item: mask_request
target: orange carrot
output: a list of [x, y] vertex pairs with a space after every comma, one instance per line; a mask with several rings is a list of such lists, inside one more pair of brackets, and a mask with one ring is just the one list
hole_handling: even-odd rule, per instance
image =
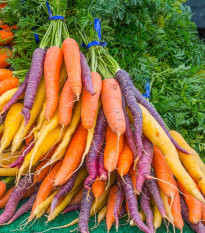
[[111, 78], [103, 80], [103, 82], [101, 96], [102, 103], [103, 109], [109, 125], [113, 132], [114, 132], [119, 136], [123, 134], [124, 134], [126, 127], [125, 119], [122, 106], [122, 96], [120, 88], [118, 83], [115, 79]]
[[42, 160], [48, 159], [53, 155], [57, 148], [59, 144], [59, 143], [55, 145], [55, 147], [54, 145], [52, 149], [40, 158]]
[[27, 134], [27, 136], [25, 140], [26, 145], [28, 145], [34, 138], [34, 134], [30, 132], [34, 129], [35, 125], [36, 127], [36, 122], [34, 122], [30, 128]]
[[73, 205], [81, 202], [83, 195], [83, 187], [74, 197], [70, 203], [70, 205]]
[[202, 221], [205, 226], [205, 204], [202, 203], [202, 209], [201, 216], [201, 220], [204, 220]]
[[98, 199], [103, 193], [105, 189], [105, 182], [100, 180], [99, 177], [94, 181], [94, 183], [92, 185], [92, 192], [95, 198]]
[[[155, 172], [156, 178], [157, 178], [163, 181], [161, 181], [157, 180], [158, 184], [165, 194], [167, 196], [172, 199], [174, 198], [178, 191], [173, 187], [176, 187], [176, 182], [171, 171], [166, 162], [164, 156], [158, 147], [154, 145], [153, 162], [153, 167]], [[166, 182], [161, 182], [164, 181]]]
[[63, 88], [60, 98], [59, 102], [58, 117], [59, 124], [63, 125], [61, 126], [65, 126], [69, 125], [72, 117], [72, 111], [74, 104], [75, 99], [75, 95], [72, 90], [68, 78]]
[[[0, 29], [4, 29], [3, 30], [9, 27], [8, 25], [3, 22], [5, 21], [0, 21]], [[0, 5], [1, 5], [1, 4], [0, 3]]]
[[7, 91], [16, 87], [17, 87], [18, 83], [19, 85], [19, 80], [15, 77], [10, 77], [4, 80], [0, 81], [0, 95], [1, 95]]
[[[202, 206], [201, 202], [199, 201], [190, 194], [186, 190], [180, 182], [178, 179], [177, 182], [178, 186], [182, 193], [183, 192], [186, 196], [184, 198], [189, 210], [189, 220], [194, 224], [196, 224], [201, 220]], [[195, 182], [196, 185], [199, 191], [201, 191], [200, 190]]]
[[136, 171], [135, 170], [135, 174], [130, 177], [133, 185], [134, 191], [137, 195], [136, 183], [137, 175]]
[[51, 165], [48, 166], [41, 170], [40, 170], [47, 162], [47, 160], [45, 160], [40, 163], [39, 164], [36, 169], [36, 172], [34, 174], [34, 183], [37, 183], [43, 181], [49, 172], [51, 168]]
[[66, 38], [68, 39], [65, 39], [62, 45], [62, 48], [64, 56], [66, 66], [68, 77], [69, 82], [74, 93], [77, 97], [77, 101], [80, 97], [81, 92], [82, 88], [81, 71], [80, 53], [78, 44], [75, 40], [71, 38]]
[[136, 170], [134, 168], [134, 164], [132, 164], [130, 168], [128, 173], [130, 177], [134, 176], [136, 174]]
[[106, 220], [107, 232], [111, 231], [110, 230], [110, 229], [115, 221], [115, 218], [113, 214], [115, 203], [116, 198], [117, 196], [118, 190], [118, 186], [116, 185], [114, 185], [110, 190], [109, 192], [107, 204]]
[[33, 216], [33, 214], [36, 207], [47, 198], [52, 191], [53, 189], [53, 185], [55, 178], [56, 175], [62, 163], [60, 160], [52, 169], [48, 174], [42, 183], [39, 189], [38, 194], [37, 194], [35, 203], [34, 203], [30, 217], [31, 217], [30, 220]]
[[168, 199], [171, 210], [171, 212], [174, 222], [174, 226], [179, 229], [182, 230], [184, 225], [184, 224], [181, 213], [180, 196], [178, 190], [177, 193], [174, 198], [173, 200], [170, 198]]
[[8, 190], [3, 196], [0, 200], [0, 209], [4, 208], [8, 200], [10, 195], [15, 187], [14, 185], [13, 187]]
[[61, 49], [57, 46], [53, 46], [48, 49], [48, 50], [46, 54], [44, 65], [45, 84], [46, 90], [46, 97], [47, 103], [46, 101], [45, 118], [48, 120], [50, 120], [55, 112], [57, 108], [58, 104], [59, 92], [59, 80], [60, 72], [63, 61], [63, 53]]
[[12, 77], [12, 71], [5, 69], [0, 69], [0, 81], [1, 81], [8, 78], [8, 77]]
[[[0, 3], [0, 8], [4, 8], [6, 6], [7, 2], [5, 3]], [[5, 1], [7, 0], [3, 0], [1, 1]]]
[[3, 45], [11, 43], [11, 40], [12, 42], [14, 36], [13, 32], [9, 29], [3, 29], [5, 30], [0, 30], [0, 45]]
[[117, 167], [119, 156], [121, 153], [123, 149], [124, 139], [124, 135], [121, 135], [118, 141], [118, 136], [112, 131], [110, 127], [107, 127], [106, 133], [106, 137], [105, 141], [106, 141], [104, 153], [104, 166], [107, 171], [110, 172], [114, 171]]
[[117, 171], [120, 176], [123, 176], [127, 174], [128, 173], [133, 162], [133, 154], [127, 142], [128, 141], [125, 141], [123, 149], [119, 157], [118, 166]]
[[80, 164], [86, 146], [87, 136], [88, 131], [80, 124], [77, 128], [73, 137], [69, 145], [65, 156], [61, 167], [60, 168], [55, 178], [55, 186], [61, 185], [65, 183], [68, 179], [69, 180], [73, 173], [78, 167]]
[[12, 52], [11, 50], [6, 48], [2, 48], [1, 50], [0, 48], [0, 68], [4, 68], [8, 66], [9, 66], [8, 59], [12, 57]]
[[6, 190], [6, 183], [2, 181], [0, 181], [0, 198], [3, 196]]
[[98, 104], [98, 102], [102, 87], [102, 80], [100, 76], [97, 72], [91, 72], [92, 81], [94, 90], [96, 91], [95, 95], [91, 95], [85, 88], [83, 89], [82, 100], [82, 108], [81, 113], [82, 125], [87, 129], [91, 129], [94, 123], [97, 112]]

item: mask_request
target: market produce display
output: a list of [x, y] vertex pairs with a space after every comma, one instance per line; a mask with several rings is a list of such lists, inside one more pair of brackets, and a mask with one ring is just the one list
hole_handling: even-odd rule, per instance
[[[67, 223], [45, 228], [44, 231], [66, 228], [76, 225], [78, 231], [84, 233], [92, 231], [89, 226], [90, 218], [97, 215], [94, 229], [101, 227], [101, 222], [105, 220], [107, 232], [114, 230], [121, 232], [121, 219], [138, 231], [152, 233], [159, 230], [162, 223], [173, 226], [173, 233], [177, 228], [182, 232], [187, 223], [194, 232], [205, 233], [205, 165], [200, 156], [187, 142], [179, 132], [169, 129], [164, 122], [163, 118], [148, 99], [150, 89], [144, 96], [133, 78], [129, 74], [129, 70], [125, 70], [126, 66], [118, 62], [118, 58], [109, 53], [109, 45], [101, 39], [101, 33], [109, 34], [110, 22], [94, 18], [75, 2], [69, 7], [70, 1], [42, 0], [36, 6], [42, 18], [37, 20], [41, 32], [39, 41], [35, 41], [36, 45], [31, 48], [32, 55], [22, 57], [18, 50], [19, 42], [14, 40], [14, 54], [12, 58], [4, 57], [0, 69], [0, 106], [1, 120], [0, 131], [1, 137], [0, 154], [0, 208], [3, 209], [0, 215], [0, 230], [10, 226], [25, 213], [30, 215], [19, 225], [19, 230], [27, 229], [39, 219], [47, 217], [47, 222], [58, 222], [59, 215], [76, 211], [80, 214], [75, 220], [67, 218]], [[1, 22], [2, 30], [11, 30], [1, 34], [2, 46], [11, 42], [11, 35], [17, 37], [20, 27], [6, 25], [7, 21]], [[8, 15], [14, 5], [27, 9], [32, 2], [23, 4], [22, 1], [5, 2], [1, 11]], [[19, 20], [19, 26], [24, 22], [28, 27], [32, 25], [26, 22], [28, 16], [25, 10], [23, 19]], [[46, 29], [42, 24], [45, 19], [47, 15]], [[16, 34], [12, 33], [13, 28], [19, 28]], [[91, 4], [91, 12], [97, 5]], [[12, 71], [6, 68], [11, 63]], [[107, 2], [100, 1], [99, 6]], [[112, 20], [118, 20], [115, 14]], [[4, 47], [4, 54], [9, 53]], [[70, 8], [70, 16], [66, 15]], [[27, 46], [31, 42], [24, 41]], [[15, 59], [19, 60], [15, 67]], [[26, 199], [22, 205], [22, 199]]]

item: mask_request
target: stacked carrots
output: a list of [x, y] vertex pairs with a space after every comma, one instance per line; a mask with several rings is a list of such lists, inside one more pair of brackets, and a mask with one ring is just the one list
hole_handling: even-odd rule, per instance
[[[102, 47], [95, 47], [95, 59], [92, 52], [88, 51], [89, 62], [98, 59], [97, 65], [88, 64], [85, 56], [81, 53], [77, 42], [69, 36], [65, 22], [59, 20], [51, 22], [47, 33], [40, 45], [34, 52], [30, 69], [21, 85], [17, 84], [10, 89], [3, 87], [0, 99], [0, 110], [2, 117], [1, 141], [0, 176], [9, 177], [1, 181], [0, 207], [5, 209], [0, 216], [0, 225], [13, 222], [26, 212], [32, 211], [27, 223], [48, 214], [48, 221], [53, 221], [61, 212], [63, 214], [80, 209], [80, 217], [63, 227], [68, 227], [78, 222], [79, 232], [89, 232], [89, 219], [98, 212], [98, 223], [105, 219], [108, 233], [114, 223], [118, 231], [120, 218], [128, 216], [130, 225], [136, 225], [142, 232], [153, 233], [159, 228], [163, 219], [182, 231], [185, 220], [195, 232], [204, 232], [205, 180], [205, 165], [197, 153], [186, 142], [180, 134], [175, 131], [169, 131], [164, 124], [159, 114], [150, 103], [134, 86], [128, 73], [121, 69], [113, 57]], [[12, 77], [12, 71], [1, 69], [0, 74], [1, 82]], [[29, 200], [17, 210], [18, 202], [29, 196]], [[49, 43], [50, 48], [45, 50]], [[8, 184], [13, 187], [8, 189]], [[55, 32], [57, 26], [59, 30]]]

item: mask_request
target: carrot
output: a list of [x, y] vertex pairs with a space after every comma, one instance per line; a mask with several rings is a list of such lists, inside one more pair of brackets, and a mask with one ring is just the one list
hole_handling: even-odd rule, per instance
[[8, 77], [12, 77], [12, 71], [11, 71], [7, 69], [0, 69], [0, 81], [1, 81], [8, 78]]
[[18, 168], [16, 167], [14, 168], [0, 168], [0, 176], [16, 176], [18, 172]]
[[72, 90], [69, 79], [68, 78], [63, 88], [60, 98], [59, 103], [58, 116], [59, 120], [58, 118], [59, 123], [63, 126], [66, 126], [70, 124], [72, 116], [72, 111], [74, 104], [75, 99], [75, 95], [73, 91]]
[[204, 197], [203, 196], [197, 189], [195, 183], [181, 163], [177, 152], [176, 149], [171, 141], [162, 128], [153, 117], [146, 108], [139, 104], [140, 107], [142, 111], [143, 117], [143, 134], [155, 145], [157, 145], [162, 152], [165, 158], [165, 160], [176, 178], [179, 179], [182, 184], [187, 190], [189, 192], [195, 197], [202, 202], [205, 203]]
[[102, 87], [102, 80], [100, 76], [97, 72], [91, 72], [92, 81], [95, 92], [96, 91], [95, 95], [92, 95], [84, 88], [82, 96], [82, 108], [81, 113], [82, 125], [87, 129], [91, 129], [94, 123], [97, 112], [98, 106], [98, 102]]
[[37, 183], [43, 181], [49, 172], [51, 168], [51, 165], [47, 167], [45, 167], [45, 168], [41, 170], [41, 168], [45, 165], [47, 161], [43, 161], [40, 163], [39, 164], [36, 169], [36, 172], [34, 174], [34, 183]]
[[99, 181], [99, 176], [98, 179], [96, 179], [92, 185], [92, 192], [95, 198], [98, 199], [103, 193], [105, 189], [105, 182], [100, 180]]
[[[205, 175], [203, 171], [201, 170], [200, 166], [195, 158], [193, 154], [193, 151], [182, 136], [177, 132], [175, 131], [170, 131], [170, 133], [175, 140], [176, 140], [178, 144], [187, 150], [190, 154], [187, 155], [180, 151], [178, 151], [179, 158], [189, 174], [190, 174], [197, 183], [203, 194], [205, 195]], [[185, 187], [186, 189], [186, 185], [182, 185]]]
[[108, 127], [106, 131], [106, 137], [105, 141], [106, 143], [104, 153], [104, 163], [105, 169], [109, 172], [110, 172], [114, 171], [117, 167], [119, 156], [121, 153], [123, 149], [124, 139], [124, 135], [121, 135], [118, 141], [118, 136], [112, 131], [110, 127]]
[[34, 214], [35, 208], [37, 208], [39, 204], [43, 202], [49, 195], [52, 191], [53, 189], [53, 185], [55, 177], [62, 163], [60, 160], [52, 169], [48, 174], [42, 183], [39, 189], [36, 199], [35, 203], [32, 209], [31, 216]]
[[78, 167], [81, 161], [84, 150], [85, 150], [87, 137], [87, 130], [80, 124], [77, 128], [77, 129], [72, 139], [68, 148], [61, 167], [60, 168], [56, 176], [54, 185], [56, 186], [64, 184], [72, 175], [72, 174]]
[[83, 192], [83, 188], [75, 195], [70, 203], [70, 205], [73, 205], [81, 202], [82, 200]]
[[203, 220], [204, 225], [205, 223], [205, 204], [202, 204], [202, 209], [201, 216], [201, 220]]
[[110, 230], [110, 229], [115, 221], [115, 218], [113, 214], [114, 210], [115, 202], [117, 196], [118, 190], [118, 186], [116, 185], [114, 185], [110, 190], [108, 197], [107, 208], [106, 216], [106, 220], [107, 232], [111, 231]]
[[65, 39], [62, 45], [62, 48], [64, 56], [66, 66], [68, 77], [69, 82], [74, 93], [77, 97], [77, 101], [80, 97], [81, 92], [82, 88], [81, 71], [80, 53], [78, 44], [75, 40], [71, 38], [66, 38], [68, 39]]
[[[0, 3], [0, 8], [4, 8], [6, 6], [7, 2], [3, 3]], [[3, 0], [1, 2], [5, 1], [7, 0]]]
[[[162, 153], [158, 147], [156, 146], [154, 146], [153, 161], [153, 166], [157, 180], [158, 179], [157, 181], [160, 187], [167, 196], [172, 199], [174, 198], [177, 192], [177, 191], [174, 187], [176, 182], [171, 171], [166, 162]], [[162, 182], [163, 180], [165, 182]], [[161, 179], [162, 181], [160, 181]]]
[[[4, 29], [3, 30], [9, 27], [7, 24], [6, 25], [4, 21], [0, 21], [0, 29]], [[1, 5], [0, 3], [0, 7], [1, 9]]]
[[137, 178], [137, 174], [135, 171], [135, 174], [131, 176], [130, 177], [130, 178], [132, 182], [135, 194], [137, 194], [136, 183]]
[[118, 174], [121, 176], [123, 176], [127, 174], [128, 173], [131, 166], [133, 162], [133, 154], [126, 140], [125, 141], [124, 146], [122, 151], [119, 157], [118, 165], [117, 170]]
[[35, 127], [36, 126], [36, 122], [34, 122], [28, 132], [25, 140], [26, 145], [28, 145], [34, 138], [34, 133], [31, 133]]
[[63, 53], [61, 49], [57, 46], [52, 46], [47, 50], [44, 65], [45, 84], [46, 90], [46, 101], [45, 118], [49, 121], [52, 117], [57, 108], [58, 104], [58, 100], [59, 96], [58, 97], [59, 91], [59, 79], [61, 67], [63, 63]]
[[178, 186], [182, 193], [183, 192], [186, 196], [184, 198], [189, 210], [189, 219], [191, 223], [196, 224], [201, 220], [202, 204], [201, 202], [196, 199], [186, 191], [186, 190], [180, 182], [179, 179], [177, 182]]
[[10, 28], [7, 28], [3, 30], [0, 30], [0, 45], [5, 45], [11, 43], [13, 40], [14, 35], [12, 31], [10, 30], [8, 29]]
[[128, 173], [131, 178], [133, 176], [136, 175], [136, 170], [134, 168], [134, 164], [132, 164], [130, 168]]
[[9, 65], [8, 60], [8, 59], [12, 57], [12, 52], [11, 50], [6, 48], [2, 48], [1, 50], [0, 48], [0, 68], [4, 68], [8, 66]]
[[5, 207], [8, 200], [10, 196], [10, 195], [14, 189], [16, 187], [14, 186], [8, 190], [3, 196], [0, 200], [0, 209], [4, 208]]
[[174, 222], [174, 226], [179, 229], [182, 230], [184, 225], [184, 224], [181, 213], [180, 196], [178, 191], [176, 195], [173, 200], [173, 202], [170, 198], [168, 199], [171, 210], [172, 215]]
[[16, 87], [17, 87], [18, 83], [19, 85], [19, 80], [15, 77], [10, 77], [4, 80], [0, 81], [0, 95], [1, 95], [7, 91], [12, 89]]
[[6, 190], [6, 183], [4, 181], [0, 181], [0, 198], [3, 196]]
[[102, 103], [103, 109], [109, 125], [113, 132], [114, 132], [119, 136], [125, 133], [126, 127], [125, 119], [122, 106], [122, 96], [120, 88], [118, 83], [115, 79], [111, 78], [103, 80], [103, 82], [101, 96]]

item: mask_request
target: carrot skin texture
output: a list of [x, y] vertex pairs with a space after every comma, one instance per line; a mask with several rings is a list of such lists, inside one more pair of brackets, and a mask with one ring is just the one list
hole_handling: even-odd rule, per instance
[[86, 59], [83, 53], [81, 52], [80, 51], [81, 67], [82, 77], [82, 81], [84, 86], [87, 91], [88, 92], [92, 95], [96, 94], [95, 93], [95, 91], [93, 85], [91, 76], [91, 72], [90, 68], [87, 63]]
[[75, 183], [76, 178], [78, 174], [78, 171], [76, 171], [72, 176], [58, 191], [56, 195], [55, 195], [51, 204], [51, 212], [52, 214], [57, 205], [59, 200], [68, 193], [70, 192], [73, 187]]
[[105, 182], [98, 179], [96, 179], [92, 185], [92, 192], [96, 200], [102, 195], [105, 189]]
[[134, 138], [131, 125], [131, 122], [125, 108], [125, 104], [123, 100], [123, 110], [125, 118], [126, 126], [125, 137], [132, 152], [134, 157], [134, 162], [137, 158], [137, 149], [136, 147]]
[[4, 181], [0, 181], [0, 198], [3, 196], [6, 190], [6, 183], [5, 185]]
[[81, 209], [79, 217], [79, 229], [81, 233], [89, 233], [88, 225], [90, 216], [90, 212], [94, 198], [92, 191], [85, 188], [84, 188], [82, 201], [81, 204]]
[[124, 98], [128, 108], [132, 114], [134, 119], [134, 134], [135, 144], [137, 148], [137, 154], [139, 160], [142, 155], [142, 122], [143, 118], [142, 116], [142, 112], [137, 102], [133, 92], [133, 85], [130, 79], [130, 77], [128, 73], [124, 70], [119, 70], [115, 75], [115, 77], [119, 84]]
[[25, 80], [20, 85], [18, 88], [18, 89], [14, 94], [7, 104], [4, 107], [1, 113], [1, 114], [5, 112], [18, 101], [19, 97], [25, 92], [28, 82], [29, 74], [29, 72], [27, 72]]
[[76, 97], [72, 89], [69, 81], [68, 78], [64, 86], [60, 97], [59, 104], [58, 115], [58, 119], [59, 123], [63, 126], [66, 126], [70, 124], [72, 116], [72, 111], [74, 104], [75, 99]]
[[73, 205], [69, 205], [60, 213], [64, 214], [67, 213], [81, 210], [81, 201], [80, 203], [72, 204]]
[[153, 146], [151, 142], [144, 136], [143, 139], [143, 151], [142, 156], [139, 160], [137, 165], [138, 173], [137, 172], [136, 187], [137, 193], [140, 193], [143, 185], [145, 181], [146, 175], [151, 175], [151, 165], [153, 157]]
[[24, 107], [22, 111], [23, 114], [25, 118], [25, 127], [29, 121], [30, 117], [30, 110], [32, 109], [36, 94], [38, 88], [43, 72], [43, 67], [45, 58], [45, 54], [46, 54], [45, 50], [41, 48], [36, 48], [33, 53], [31, 65], [29, 75], [28, 82], [25, 94], [24, 101]]
[[107, 181], [108, 175], [108, 173], [104, 166], [104, 149], [102, 146], [102, 148], [98, 155], [98, 161], [97, 165], [98, 169], [98, 174], [100, 178], [100, 180], [105, 181]]
[[50, 165], [44, 168], [40, 171], [40, 170], [47, 162], [47, 160], [43, 160], [40, 164], [39, 162], [39, 165], [38, 165], [34, 174], [34, 183], [38, 183], [44, 180], [47, 175], [49, 172], [52, 166], [53, 165]]
[[107, 125], [107, 121], [102, 107], [101, 107], [98, 114], [97, 121], [94, 134], [92, 143], [90, 149], [89, 153], [87, 155], [86, 164], [89, 175], [86, 179], [84, 183], [84, 187], [87, 189], [90, 189], [91, 187], [92, 182], [97, 178], [98, 172], [97, 164], [98, 162], [98, 152], [102, 150], [105, 137], [105, 133]]
[[146, 179], [146, 182], [145, 180], [146, 187], [153, 198], [157, 206], [159, 211], [162, 216], [162, 217], [166, 217], [167, 216], [166, 213], [164, 205], [162, 200], [161, 197], [159, 190], [159, 187], [156, 180], [152, 179]]
[[150, 113], [156, 120], [163, 129], [167, 135], [170, 139], [177, 149], [184, 153], [189, 154], [186, 150], [181, 147], [174, 139], [169, 132], [169, 131], [165, 125], [160, 115], [155, 108], [151, 105], [149, 101], [144, 97], [143, 96], [136, 87], [135, 88], [133, 84], [133, 91], [134, 89], [135, 96], [138, 102], [139, 103], [147, 109]]
[[68, 39], [65, 39], [62, 45], [62, 48], [64, 56], [68, 78], [69, 81], [72, 89], [74, 93], [77, 97], [77, 99], [79, 99], [81, 92], [82, 88], [81, 71], [80, 53], [78, 44], [77, 43], [74, 39], [70, 38], [66, 38]]
[[13, 222], [25, 213], [26, 213], [31, 210], [36, 198], [37, 194], [37, 192], [31, 196], [28, 201], [21, 206], [16, 212], [10, 220], [9, 223], [12, 223]]
[[205, 227], [202, 222], [200, 222], [196, 224], [191, 223], [189, 219], [189, 212], [188, 208], [186, 204], [182, 198], [183, 197], [180, 197], [181, 211], [183, 218], [195, 232], [200, 233], [204, 233], [205, 231]]
[[97, 112], [99, 99], [102, 87], [102, 80], [100, 75], [96, 72], [92, 72], [91, 74], [93, 85], [96, 91], [95, 95], [91, 95], [85, 88], [83, 89], [82, 98], [82, 105], [81, 114], [82, 124], [86, 129], [90, 129], [93, 127]]
[[16, 209], [19, 202], [22, 198], [23, 196], [26, 192], [28, 188], [32, 185], [33, 181], [33, 176], [31, 175], [30, 177], [28, 176], [23, 177], [23, 178], [19, 181], [18, 186], [17, 185], [10, 195], [6, 205], [4, 211], [0, 216], [0, 224], [3, 224], [10, 220], [13, 215], [14, 214]]
[[61, 49], [57, 46], [52, 46], [47, 50], [45, 58], [44, 67], [45, 82], [46, 92], [46, 97], [47, 103], [46, 101], [45, 118], [48, 120], [50, 120], [55, 112], [57, 108], [58, 104], [59, 92], [59, 79], [61, 67], [63, 63], [63, 53]]
[[8, 190], [3, 196], [0, 200], [0, 209], [4, 208], [6, 205], [10, 195], [11, 195], [12, 191], [14, 190], [15, 186], [14, 186]]
[[179, 188], [186, 196], [184, 196], [185, 201], [187, 206], [188, 206], [189, 214], [189, 219], [193, 224], [197, 224], [202, 218], [201, 214], [202, 212], [202, 203], [196, 199], [190, 194], [189, 194], [180, 182], [178, 179], [177, 183]]
[[111, 78], [103, 80], [101, 96], [102, 103], [103, 109], [104, 112], [110, 128], [119, 136], [125, 133], [126, 127], [125, 119], [122, 106], [122, 96], [120, 88], [118, 83], [115, 79]]
[[10, 77], [4, 80], [0, 81], [0, 95], [4, 94], [5, 92], [14, 88], [17, 87], [18, 83], [19, 85], [19, 80], [15, 77]]
[[12, 168], [16, 167], [20, 168], [24, 161], [25, 156], [33, 149], [33, 148], [35, 144], [33, 139], [29, 144], [26, 145], [21, 154], [23, 154], [19, 156], [18, 159], [8, 166], [8, 167]]
[[1, 81], [8, 78], [8, 77], [12, 77], [12, 71], [11, 71], [7, 69], [0, 69], [0, 81]]
[[147, 225], [152, 233], [156, 232], [155, 231], [153, 223], [153, 217], [154, 219], [153, 213], [150, 206], [151, 199], [151, 195], [148, 189], [147, 189], [145, 185], [142, 187], [142, 191], [143, 195], [142, 194], [140, 202], [141, 208], [143, 212], [146, 216], [146, 221]]
[[11, 50], [6, 48], [2, 48], [1, 50], [0, 48], [0, 68], [4, 68], [8, 66], [9, 66], [8, 59], [12, 57], [12, 52]]
[[12, 31], [10, 30], [8, 29], [10, 28], [7, 28], [3, 30], [0, 30], [0, 45], [5, 45], [11, 43], [13, 40], [14, 35]]
[[131, 217], [140, 230], [146, 233], [151, 233], [150, 229], [144, 224], [140, 217], [138, 210], [138, 206], [136, 196], [134, 192], [134, 190], [131, 179], [130, 179], [129, 175], [125, 175], [123, 178], [123, 180], [121, 179], [120, 181], [124, 191], [128, 205], [128, 207]]

